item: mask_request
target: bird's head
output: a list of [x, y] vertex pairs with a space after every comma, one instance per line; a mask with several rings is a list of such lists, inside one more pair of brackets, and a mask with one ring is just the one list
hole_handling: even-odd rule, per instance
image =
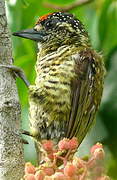
[[73, 15], [66, 12], [54, 12], [56, 13], [51, 13], [46, 15], [39, 18], [36, 24], [33, 29], [29, 29], [13, 33], [13, 35], [18, 36], [36, 41], [43, 46], [44, 44], [47, 48], [48, 45], [50, 48], [53, 46], [56, 48], [60, 47], [62, 45], [69, 45], [73, 44], [80, 45], [87, 45], [89, 41], [88, 35], [84, 28], [83, 24], [75, 17]]

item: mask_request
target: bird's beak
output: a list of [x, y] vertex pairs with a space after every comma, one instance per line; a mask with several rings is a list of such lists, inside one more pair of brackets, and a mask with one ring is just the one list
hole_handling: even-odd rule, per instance
[[39, 31], [39, 32], [33, 29], [28, 29], [26, 30], [21, 31], [17, 32], [14, 32], [13, 35], [16, 36], [17, 36], [29, 39], [40, 42], [46, 41], [45, 40], [46, 33], [42, 31]]

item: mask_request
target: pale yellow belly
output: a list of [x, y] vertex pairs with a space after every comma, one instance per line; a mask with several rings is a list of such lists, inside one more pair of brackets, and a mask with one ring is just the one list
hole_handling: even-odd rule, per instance
[[71, 107], [71, 81], [74, 76], [74, 71], [73, 73], [74, 66], [72, 61], [68, 60], [58, 65], [54, 64], [53, 66], [48, 66], [44, 68], [40, 67], [37, 68], [40, 69], [39, 73], [36, 79], [36, 85], [30, 86], [29, 94], [30, 100], [29, 98], [30, 108], [30, 125], [32, 133], [40, 139], [51, 139], [56, 138], [56, 136], [59, 140], [60, 138], [65, 136], [67, 123], [69, 120], [70, 113]]

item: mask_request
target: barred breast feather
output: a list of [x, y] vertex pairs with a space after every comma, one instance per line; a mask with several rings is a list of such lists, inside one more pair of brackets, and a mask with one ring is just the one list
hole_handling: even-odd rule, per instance
[[[104, 73], [104, 71], [101, 67], [102, 61], [100, 56], [94, 52], [88, 49], [84, 49], [75, 47], [66, 46], [62, 46], [54, 52], [47, 54], [42, 53], [42, 52], [38, 54], [38, 59], [36, 65], [36, 69], [37, 77], [36, 75], [35, 85], [31, 85], [29, 88], [30, 118], [30, 122], [31, 132], [37, 140], [44, 139], [54, 139], [57, 141], [64, 137], [70, 137], [77, 136], [80, 143], [84, 137], [86, 133], [90, 127], [95, 117], [96, 112], [100, 103], [101, 95], [102, 94], [103, 78], [99, 76], [99, 73]], [[97, 90], [100, 85], [101, 90]], [[95, 60], [98, 59], [98, 61]]]

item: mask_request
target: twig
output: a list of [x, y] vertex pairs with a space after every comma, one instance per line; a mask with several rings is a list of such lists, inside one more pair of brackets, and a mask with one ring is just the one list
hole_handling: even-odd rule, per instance
[[90, 3], [95, 0], [76, 0], [76, 1], [72, 3], [65, 6], [57, 5], [58, 4], [53, 4], [48, 2], [44, 2], [44, 6], [48, 8], [55, 9], [55, 10], [68, 11], [80, 6], [82, 6], [86, 4]]

